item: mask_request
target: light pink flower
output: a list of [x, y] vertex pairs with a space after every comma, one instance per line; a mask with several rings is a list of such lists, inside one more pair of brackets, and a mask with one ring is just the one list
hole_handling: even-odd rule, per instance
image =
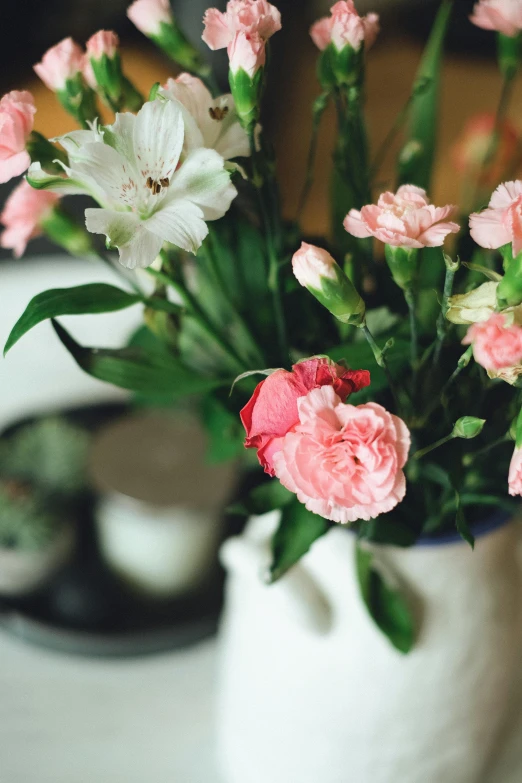
[[151, 35], [155, 35], [159, 33], [161, 23], [171, 24], [173, 19], [169, 0], [135, 0], [127, 10], [127, 16], [140, 31], [147, 36]]
[[507, 324], [505, 315], [501, 313], [493, 313], [487, 321], [474, 324], [470, 327], [463, 341], [463, 345], [473, 345], [473, 352], [476, 361], [488, 371], [495, 371], [516, 366], [522, 361], [522, 327], [515, 324], [511, 325]]
[[460, 229], [457, 223], [447, 221], [455, 211], [455, 206], [436, 207], [430, 204], [425, 190], [412, 185], [405, 185], [400, 187], [396, 194], [388, 192], [381, 195], [377, 205], [368, 205], [359, 210], [352, 209], [345, 219], [344, 226], [347, 232], [359, 238], [366, 238], [373, 236], [384, 243], [392, 246], [412, 248], [435, 247], [443, 245], [446, 236], [451, 233], [457, 233]]
[[247, 434], [244, 447], [258, 449], [258, 458], [267, 473], [274, 476], [274, 469], [272, 459], [274, 452], [278, 450], [281, 440], [289, 430], [299, 423], [299, 419], [297, 403], [299, 398], [307, 395], [310, 390], [328, 385], [334, 389], [340, 400], [345, 401], [349, 395], [367, 387], [370, 382], [370, 373], [364, 370], [350, 371], [324, 358], [313, 358], [294, 365], [291, 372], [281, 369], [276, 371], [258, 385], [251, 399], [242, 410], [240, 415]]
[[275, 33], [281, 29], [281, 16], [279, 10], [267, 0], [229, 0], [226, 11], [224, 13], [215, 8], [207, 9], [204, 18], [205, 29], [202, 37], [205, 43], [213, 50], [229, 47], [239, 32], [249, 36], [258, 36], [264, 43]]
[[230, 44], [228, 48], [229, 62], [230, 70], [234, 74], [241, 69], [245, 71], [252, 79], [260, 68], [264, 66], [266, 61], [266, 48], [265, 43], [259, 35], [239, 32]]
[[364, 17], [359, 15], [352, 0], [340, 0], [331, 9], [331, 16], [322, 18], [313, 25], [310, 32], [313, 41], [322, 52], [332, 42], [339, 52], [347, 45], [358, 51], [364, 41], [366, 49], [370, 48], [375, 41], [380, 30], [379, 17], [376, 13], [371, 13]]
[[322, 282], [325, 278], [335, 282], [338, 280], [336, 270], [338, 265], [335, 260], [328, 251], [303, 241], [300, 248], [294, 255], [292, 259], [292, 264], [293, 272], [300, 285], [320, 291], [322, 286]]
[[497, 249], [511, 242], [514, 257], [522, 251], [522, 181], [518, 180], [501, 184], [495, 191], [490, 201], [488, 209], [480, 213], [475, 213], [470, 216], [470, 228], [471, 236], [478, 245], [488, 249]]
[[453, 149], [453, 159], [457, 170], [463, 174], [480, 175], [479, 184], [484, 187], [494, 188], [503, 177], [512, 169], [519, 158], [521, 138], [517, 127], [507, 119], [502, 122], [499, 129], [499, 139], [492, 159], [485, 165], [489, 153], [492, 148], [493, 135], [497, 128], [497, 120], [495, 114], [486, 112], [476, 115], [469, 120]]
[[101, 60], [102, 56], [106, 55], [109, 59], [113, 59], [119, 47], [119, 39], [115, 32], [110, 31], [100, 30], [89, 39], [86, 46], [87, 55], [89, 59]]
[[65, 39], [47, 51], [44, 55], [41, 62], [35, 65], [34, 69], [36, 73], [48, 88], [54, 91], [59, 91], [64, 89], [67, 80], [73, 78], [84, 69], [84, 54], [79, 46], [71, 37]]
[[477, 26], [487, 30], [497, 31], [507, 36], [512, 37], [516, 36], [522, 29], [522, 4], [521, 0], [481, 0], [475, 5], [473, 13], [470, 19]]
[[407, 462], [411, 441], [409, 431], [404, 422], [374, 402], [358, 406], [344, 405], [332, 386], [324, 386], [311, 392], [298, 400], [299, 423], [285, 435], [274, 457], [275, 473], [285, 487], [296, 495], [308, 510], [332, 521], [344, 524], [358, 520], [369, 520], [390, 511], [404, 498], [406, 491], [406, 480], [402, 469]]
[[30, 157], [25, 148], [27, 139], [33, 128], [34, 116], [36, 110], [33, 97], [29, 91], [12, 91], [3, 96], [0, 102], [0, 183], [4, 183], [24, 172], [30, 164]]
[[510, 465], [508, 480], [509, 490], [509, 494], [512, 496], [522, 496], [522, 449], [515, 448]]
[[15, 257], [20, 257], [24, 253], [28, 241], [40, 234], [40, 222], [57, 202], [59, 197], [55, 194], [47, 191], [34, 189], [24, 180], [11, 193], [0, 216], [0, 222], [6, 227], [0, 238], [0, 243], [3, 248], [13, 249]]

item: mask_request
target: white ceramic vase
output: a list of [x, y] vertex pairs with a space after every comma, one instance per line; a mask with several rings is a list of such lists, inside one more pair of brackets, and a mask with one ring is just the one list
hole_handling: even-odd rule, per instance
[[394, 574], [417, 608], [421, 625], [417, 645], [407, 657], [397, 652], [373, 625], [360, 598], [354, 568], [355, 537], [343, 528], [333, 528], [290, 573], [274, 586], [266, 586], [260, 578], [269, 561], [269, 541], [278, 521], [277, 513], [251, 519], [243, 536], [225, 542], [221, 557], [229, 572], [226, 609], [221, 632], [220, 701], [218, 719], [220, 761], [225, 783], [428, 783], [502, 783], [488, 776], [505, 731], [522, 649], [522, 584], [518, 554], [519, 528], [514, 521], [497, 526], [479, 538], [474, 552], [460, 540], [403, 550], [392, 547], [372, 547], [381, 566]]

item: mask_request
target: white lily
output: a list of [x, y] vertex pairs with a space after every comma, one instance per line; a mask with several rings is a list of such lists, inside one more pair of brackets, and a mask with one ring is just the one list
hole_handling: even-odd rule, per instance
[[248, 157], [251, 153], [247, 134], [240, 125], [232, 95], [227, 93], [215, 99], [200, 79], [187, 73], [183, 73], [175, 79], [169, 78], [165, 86], [160, 88], [159, 93], [164, 97], [173, 101], [177, 101], [185, 108], [185, 151], [204, 147], [216, 150], [226, 161], [239, 157]]
[[146, 267], [152, 264], [166, 240], [188, 252], [196, 253], [208, 233], [206, 221], [218, 219], [226, 213], [237, 193], [225, 168], [223, 157], [211, 149], [192, 149], [180, 165], [185, 136], [183, 107], [173, 101], [157, 100], [145, 104], [136, 116], [129, 113], [117, 114], [115, 123], [100, 132], [95, 126], [89, 131], [76, 131], [59, 139], [69, 155], [69, 167], [64, 167], [68, 178], [45, 177], [41, 169], [31, 167], [28, 178], [31, 184], [64, 193], [87, 192], [97, 200], [101, 208], [90, 208], [85, 211], [87, 229], [91, 232], [105, 235], [109, 243], [119, 248], [121, 264], [129, 268]]

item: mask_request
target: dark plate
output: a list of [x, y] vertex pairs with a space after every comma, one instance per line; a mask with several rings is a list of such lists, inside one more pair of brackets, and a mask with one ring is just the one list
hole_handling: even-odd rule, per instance
[[[116, 577], [102, 561], [96, 540], [93, 511], [96, 495], [92, 492], [85, 495], [78, 507], [77, 520], [77, 544], [71, 561], [39, 592], [22, 599], [0, 599], [0, 627], [24, 641], [61, 652], [95, 657], [128, 657], [145, 655], [183, 648], [215, 634], [222, 605], [224, 575], [217, 563], [215, 573], [198, 593], [166, 602], [145, 599], [133, 591]], [[101, 426], [125, 414], [127, 407], [117, 404], [108, 404], [51, 412], [93, 432]], [[36, 419], [32, 418], [18, 422], [4, 431], [4, 437]]]

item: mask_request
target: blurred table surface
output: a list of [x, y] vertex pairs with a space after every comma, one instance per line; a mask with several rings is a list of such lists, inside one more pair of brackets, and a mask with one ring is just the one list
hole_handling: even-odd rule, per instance
[[[68, 657], [25, 646], [19, 641], [0, 635], [0, 781], [7, 783], [142, 783], [149, 780], [159, 783], [218, 783], [213, 756], [213, 697], [215, 685], [215, 645], [213, 641], [185, 651], [142, 660], [102, 661]], [[278, 74], [278, 100], [274, 126], [286, 211], [290, 217], [294, 212], [304, 172], [310, 134], [310, 104], [319, 91], [315, 76], [315, 60], [312, 46], [304, 38], [297, 43], [291, 65]], [[422, 48], [413, 42], [396, 38], [378, 44], [368, 57], [368, 116], [372, 143], [382, 142], [397, 113], [407, 98]], [[440, 148], [447, 151], [468, 117], [478, 111], [495, 110], [500, 81], [493, 63], [449, 57], [444, 72]], [[326, 232], [328, 221], [326, 199], [334, 126], [331, 114], [324, 122], [316, 170], [316, 181], [305, 217], [306, 228], [311, 232]], [[71, 121], [55, 102], [54, 97], [36, 82], [18, 85], [34, 90], [38, 107], [37, 129], [50, 137], [70, 130]], [[164, 61], [129, 50], [123, 55], [127, 71], [145, 93], [152, 83], [171, 74]], [[491, 772], [490, 783], [521, 783], [520, 755], [522, 716], [513, 716], [516, 733], [501, 765]], [[458, 191], [449, 154], [440, 154], [433, 199], [442, 203], [457, 200]], [[0, 398], [10, 383], [9, 369], [25, 360], [12, 354], [0, 370]], [[50, 284], [39, 286], [27, 270], [24, 300]], [[522, 82], [515, 91], [512, 114], [515, 119], [522, 106]], [[39, 362], [59, 360], [49, 341]], [[392, 173], [393, 154], [391, 150], [383, 181]], [[31, 391], [31, 406], [38, 407], [38, 389]], [[72, 284], [69, 264], [61, 284]], [[4, 284], [7, 272], [2, 268], [2, 301], [6, 303]], [[68, 382], [60, 376], [60, 386]]]

